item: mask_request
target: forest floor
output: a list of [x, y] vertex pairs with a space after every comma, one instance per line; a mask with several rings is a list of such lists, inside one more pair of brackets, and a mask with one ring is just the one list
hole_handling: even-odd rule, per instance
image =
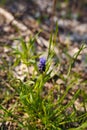
[[[67, 61], [66, 57], [64, 53], [63, 53], [65, 49], [69, 55], [72, 56], [78, 51], [82, 43], [83, 44], [87, 45], [87, 9], [84, 5], [84, 9], [82, 6], [82, 11], [80, 7], [76, 8], [74, 4], [71, 9], [65, 2], [61, 2], [56, 4], [56, 8], [53, 15], [52, 12], [53, 4], [51, 0], [46, 1], [46, 0], [29, 0], [22, 1], [24, 0], [11, 1], [9, 0], [5, 5], [1, 5], [0, 8], [0, 66], [3, 66], [3, 59], [7, 61], [9, 65], [10, 64], [12, 63], [12, 58], [13, 57], [9, 56], [10, 48], [7, 48], [7, 46], [12, 47], [14, 47], [19, 44], [19, 42], [14, 40], [15, 38], [22, 37], [27, 41], [31, 35], [34, 35], [41, 31], [36, 41], [37, 51], [46, 51], [49, 45], [49, 40], [51, 32], [55, 32], [54, 31], [56, 27], [56, 21], [58, 24], [58, 45], [60, 49], [60, 52], [57, 52], [61, 59], [62, 59], [62, 63], [64, 66], [64, 68]], [[83, 80], [87, 80], [87, 48], [82, 51], [77, 60], [74, 67], [73, 66], [73, 71], [79, 72], [79, 73]], [[5, 90], [3, 85], [7, 74], [1, 70], [0, 71], [0, 98], [0, 102], [3, 98], [3, 94]], [[15, 69], [16, 76], [21, 79], [23, 80], [23, 75], [19, 73], [23, 70], [22, 66], [17, 66], [19, 67]], [[1, 126], [3, 124], [1, 123], [0, 123]], [[61, 81], [57, 81], [60, 82], [61, 85]], [[87, 87], [86, 90], [87, 92]]]

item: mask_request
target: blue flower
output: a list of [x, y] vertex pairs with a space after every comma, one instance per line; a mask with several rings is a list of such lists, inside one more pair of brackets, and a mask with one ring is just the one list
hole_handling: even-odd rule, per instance
[[46, 65], [46, 59], [47, 58], [43, 57], [41, 58], [40, 58], [38, 67], [40, 72], [41, 72], [45, 71]]

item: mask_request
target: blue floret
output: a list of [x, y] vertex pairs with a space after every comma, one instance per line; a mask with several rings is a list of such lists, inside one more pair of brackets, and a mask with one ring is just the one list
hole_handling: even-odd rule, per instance
[[46, 64], [46, 60], [43, 56], [41, 59], [40, 57], [38, 68], [39, 66], [39, 71], [41, 72], [45, 71]]

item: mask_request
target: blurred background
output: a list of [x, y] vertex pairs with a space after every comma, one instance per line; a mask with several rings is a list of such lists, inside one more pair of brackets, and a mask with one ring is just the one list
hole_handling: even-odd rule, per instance
[[[77, 42], [87, 41], [87, 1], [85, 0], [78, 0], [80, 1], [74, 0], [0, 0], [0, 7], [4, 9], [6, 11], [10, 13], [10, 15], [7, 15], [4, 11], [0, 10], [0, 41], [3, 42], [1, 41], [5, 42], [6, 36], [4, 40], [2, 37], [4, 32], [4, 35], [10, 33], [12, 34], [13, 32], [16, 37], [16, 34], [15, 34], [18, 30], [22, 30], [23, 31], [22, 27], [23, 28], [25, 26], [20, 25], [16, 25], [18, 24], [12, 21], [17, 19], [18, 23], [21, 23], [27, 27], [31, 32], [35, 33], [42, 29], [43, 31], [44, 32], [40, 34], [46, 39], [49, 39], [50, 32], [54, 30], [55, 30], [55, 23], [58, 22], [58, 27], [60, 35], [60, 39], [61, 39], [63, 43], [68, 36], [68, 38], [70, 41]], [[10, 26], [15, 26], [15, 28]], [[10, 17], [13, 16], [14, 18]], [[25, 35], [27, 35], [26, 33]], [[21, 27], [18, 27], [19, 26]], [[22, 29], [19, 29], [20, 28]]]

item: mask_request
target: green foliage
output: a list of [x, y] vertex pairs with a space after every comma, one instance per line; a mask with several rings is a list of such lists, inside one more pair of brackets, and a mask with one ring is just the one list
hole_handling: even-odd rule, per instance
[[[60, 66], [60, 62], [56, 63], [52, 66], [53, 62], [54, 62], [54, 57], [57, 57], [54, 49], [56, 45], [55, 42], [55, 37], [57, 33], [58, 29], [53, 37], [53, 35], [51, 35], [48, 51], [47, 59], [46, 64], [46, 68], [45, 72], [41, 73], [38, 71], [38, 67], [37, 60], [41, 55], [37, 55], [35, 48], [35, 40], [37, 36], [33, 37], [30, 38], [29, 42], [25, 42], [22, 38], [17, 40], [21, 41], [20, 42], [20, 48], [17, 47], [15, 50], [13, 47], [13, 54], [15, 58], [14, 67], [18, 65], [21, 63], [25, 64], [28, 69], [28, 71], [30, 66], [33, 66], [34, 70], [34, 71], [31, 76], [30, 74], [29, 76], [29, 71], [28, 72], [26, 76], [27, 77], [26, 81], [22, 81], [18, 79], [14, 78], [14, 76], [12, 76], [10, 82], [9, 80], [9, 84], [15, 89], [14, 97], [18, 98], [16, 99], [14, 104], [10, 109], [10, 110], [6, 109], [3, 104], [1, 105], [0, 106], [0, 110], [1, 110], [5, 113], [0, 117], [5, 121], [7, 120], [18, 123], [18, 129], [33, 130], [63, 130], [67, 129], [72, 130], [78, 130], [87, 128], [87, 121], [86, 123], [87, 117], [86, 105], [84, 102], [84, 112], [78, 112], [78, 111], [75, 105], [75, 101], [79, 98], [80, 95], [82, 95], [86, 103], [87, 100], [83, 91], [79, 88], [76, 90], [71, 99], [65, 105], [64, 102], [69, 92], [73, 90], [73, 88], [74, 88], [80, 84], [81, 84], [80, 79], [80, 78], [77, 73], [72, 73], [72, 69], [73, 65], [81, 51], [84, 49], [84, 45], [82, 45], [78, 52], [72, 57], [71, 57], [69, 62], [70, 62], [69, 66], [67, 70], [67, 77], [65, 78], [63, 73], [61, 74], [59, 73], [59, 69], [57, 72], [57, 68]], [[59, 76], [64, 83], [64, 91], [65, 92], [61, 93], [61, 85], [56, 83], [54, 80], [55, 75], [56, 75], [58, 80]], [[52, 87], [50, 87], [50, 89], [45, 87], [47, 82], [48, 83], [48, 85], [51, 80]], [[56, 73], [54, 72], [54, 68], [56, 68]]]

